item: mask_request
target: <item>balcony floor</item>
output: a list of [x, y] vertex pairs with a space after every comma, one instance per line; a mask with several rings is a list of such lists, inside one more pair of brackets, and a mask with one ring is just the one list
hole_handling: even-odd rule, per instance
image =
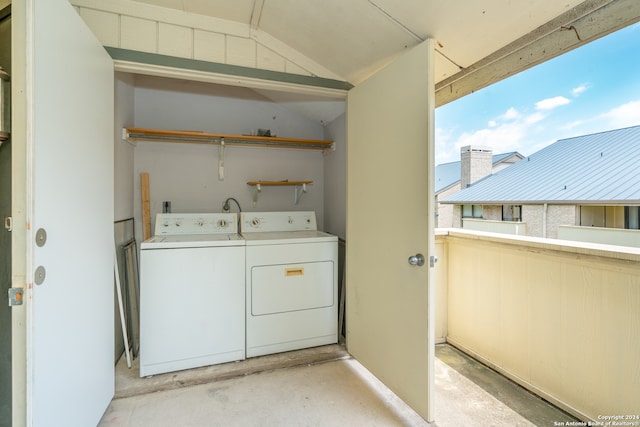
[[[245, 361], [153, 376], [149, 378], [137, 378], [137, 368], [127, 369], [123, 360], [116, 367], [116, 398], [112, 401], [99, 426], [287, 426], [292, 425], [325, 426], [362, 425], [379, 426], [415, 426], [427, 424], [347, 353], [343, 346], [335, 345], [250, 359]], [[442, 427], [476, 425], [511, 426], [546, 426], [573, 418], [448, 345], [437, 345], [436, 350], [435, 373], [435, 425]]]

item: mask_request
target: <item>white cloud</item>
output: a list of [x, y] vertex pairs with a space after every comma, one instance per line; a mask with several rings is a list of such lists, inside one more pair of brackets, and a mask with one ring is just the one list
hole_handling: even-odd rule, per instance
[[568, 130], [570, 130], [578, 126], [580, 126], [587, 122], [585, 121], [587, 120], [575, 120], [561, 127], [561, 129]]
[[519, 118], [522, 115], [513, 107], [511, 107], [500, 117], [505, 120], [510, 120]]
[[459, 152], [460, 148], [467, 145], [475, 145], [491, 147], [494, 153], [499, 153], [515, 151], [527, 134], [526, 130], [527, 126], [522, 123], [518, 122], [514, 123], [503, 124], [492, 128], [481, 129], [471, 133], [466, 133], [459, 136], [455, 143], [455, 149]]
[[601, 117], [607, 119], [610, 123], [612, 129], [640, 125], [640, 100], [636, 101], [632, 101], [621, 105], [601, 115]]
[[577, 97], [588, 89], [588, 86], [585, 84], [581, 84], [580, 86], [573, 88], [571, 92], [574, 97]]
[[570, 100], [565, 97], [561, 96], [550, 98], [539, 101], [534, 105], [537, 110], [550, 110], [563, 105], [569, 104]]
[[540, 113], [535, 113], [528, 116], [524, 119], [524, 123], [528, 125], [534, 124], [539, 122], [545, 118], [546, 117], [544, 114]]
[[488, 126], [493, 128], [493, 127], [497, 126], [497, 122], [495, 120], [491, 120], [488, 122]]

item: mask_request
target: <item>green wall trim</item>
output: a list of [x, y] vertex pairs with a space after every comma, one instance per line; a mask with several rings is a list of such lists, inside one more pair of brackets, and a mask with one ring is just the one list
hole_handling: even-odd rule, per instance
[[105, 46], [106, 51], [114, 60], [118, 60], [190, 70], [230, 75], [272, 81], [316, 87], [349, 91], [354, 86], [348, 82], [326, 78], [287, 73], [212, 62], [164, 55]]

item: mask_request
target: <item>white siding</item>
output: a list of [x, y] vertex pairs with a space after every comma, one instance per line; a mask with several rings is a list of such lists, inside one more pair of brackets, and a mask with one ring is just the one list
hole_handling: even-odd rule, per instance
[[182, 58], [202, 60], [225, 64], [342, 80], [343, 78], [277, 40], [260, 30], [251, 30], [250, 25], [136, 2], [129, 2], [94, 0], [71, 0], [80, 15], [104, 46], [168, 55]]
[[158, 32], [158, 53], [171, 56], [186, 56], [190, 58], [193, 57], [193, 33], [192, 29], [186, 27], [173, 25], [169, 24], [159, 23]]

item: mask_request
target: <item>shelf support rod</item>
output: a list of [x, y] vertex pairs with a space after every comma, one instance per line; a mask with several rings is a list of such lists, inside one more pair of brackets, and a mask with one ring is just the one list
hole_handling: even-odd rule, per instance
[[219, 181], [224, 181], [224, 153], [225, 143], [224, 138], [222, 138], [219, 145], [219, 149], [218, 170], [218, 177]]
[[253, 208], [257, 206], [258, 196], [261, 191], [261, 186], [260, 184], [256, 184], [254, 187]]
[[307, 192], [306, 182], [305, 184], [298, 185], [294, 187], [294, 205], [298, 205], [298, 203], [303, 193]]

